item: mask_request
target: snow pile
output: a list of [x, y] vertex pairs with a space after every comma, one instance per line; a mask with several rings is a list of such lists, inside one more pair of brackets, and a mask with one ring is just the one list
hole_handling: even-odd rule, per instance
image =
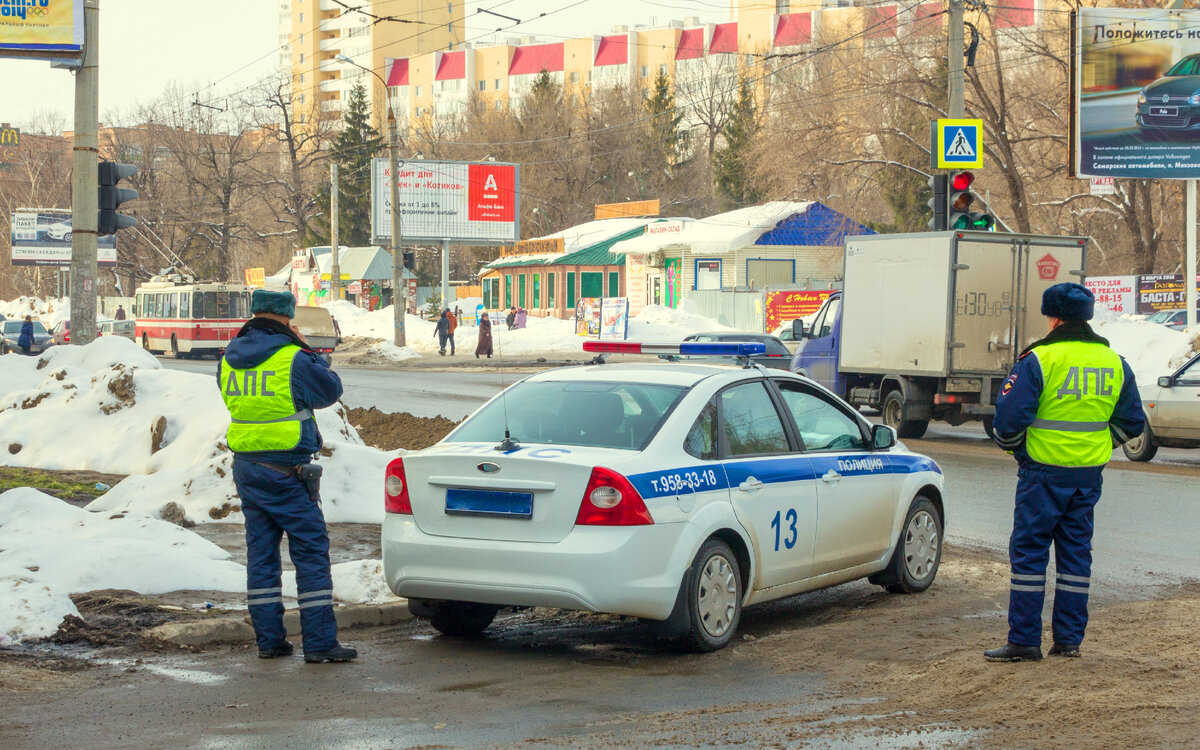
[[[0, 449], [0, 463], [36, 468], [90, 470], [131, 475], [88, 507], [98, 510], [143, 512], [158, 516], [174, 502], [190, 522], [241, 521], [240, 508], [232, 478], [232, 455], [223, 442], [229, 419], [213, 376], [167, 369], [132, 342], [120, 337], [103, 337], [86, 346], [55, 347], [40, 357], [0, 356]], [[317, 422], [327, 446], [321, 461], [328, 477], [321, 488], [326, 518], [331, 521], [380, 522], [383, 514], [378, 484], [390, 455], [363, 445], [341, 406], [316, 411]]]
[[680, 341], [688, 335], [698, 333], [735, 330], [701, 314], [691, 300], [683, 300], [679, 307], [674, 309], [658, 305], [648, 305], [629, 321], [629, 339], [637, 341]]
[[1110, 319], [1097, 322], [1094, 327], [1098, 334], [1108, 339], [1113, 349], [1127, 360], [1134, 373], [1139, 386], [1156, 383], [1158, 377], [1171, 374], [1196, 353], [1197, 339], [1192, 335], [1171, 329], [1159, 324], [1129, 319]]
[[9, 319], [22, 319], [27, 315], [31, 315], [34, 319], [40, 321], [48, 331], [63, 320], [68, 320], [70, 316], [70, 309], [69, 298], [44, 300], [38, 297], [21, 296], [11, 301], [0, 301], [0, 314]]
[[[333, 596], [338, 602], [372, 604], [401, 601], [391, 591], [384, 578], [383, 563], [379, 560], [365, 559], [331, 565]], [[284, 571], [282, 579], [282, 594], [286, 597], [295, 597], [297, 593], [295, 571]]]
[[107, 588], [126, 589], [149, 595], [188, 589], [237, 592], [245, 589], [245, 569], [228, 559], [230, 554], [190, 531], [140, 513], [96, 513], [80, 509], [28, 487], [0, 493], [0, 635], [15, 640], [52, 635], [65, 616], [79, 614], [68, 595]]

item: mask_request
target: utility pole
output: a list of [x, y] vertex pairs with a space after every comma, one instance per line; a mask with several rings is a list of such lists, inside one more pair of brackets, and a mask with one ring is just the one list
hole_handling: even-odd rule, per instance
[[[399, 204], [397, 142], [397, 125], [389, 97], [388, 102], [389, 164], [390, 201], [392, 210], [391, 223], [391, 241], [394, 323], [394, 344], [398, 347], [406, 346], [405, 319], [407, 304], [407, 287], [403, 278], [403, 253], [401, 247], [401, 213]], [[386, 85], [383, 94], [388, 95]]]
[[74, 139], [72, 175], [72, 255], [70, 281], [72, 344], [89, 344], [96, 336], [96, 302], [98, 209], [98, 0], [84, 0], [85, 43], [81, 65], [76, 72], [74, 112]]
[[959, 119], [965, 117], [964, 88], [964, 0], [949, 0], [948, 53], [948, 87], [949, 119]]
[[335, 161], [330, 164], [331, 184], [331, 215], [330, 219], [331, 235], [331, 280], [330, 284], [331, 294], [331, 302], [341, 299], [340, 265], [339, 260], [339, 188], [338, 165]]
[[442, 307], [445, 309], [450, 308], [449, 299], [449, 281], [448, 283], [449, 268], [450, 243], [448, 239], [443, 239], [442, 244], [441, 267], [441, 281]]

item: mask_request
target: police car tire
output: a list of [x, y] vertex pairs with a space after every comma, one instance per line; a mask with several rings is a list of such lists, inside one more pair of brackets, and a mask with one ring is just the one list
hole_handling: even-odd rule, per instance
[[1152, 431], [1149, 422], [1147, 421], [1142, 435], [1132, 440], [1122, 444], [1122, 450], [1127, 458], [1131, 461], [1140, 462], [1150, 462], [1157, 453], [1158, 446], [1154, 440]]
[[[881, 412], [885, 424], [896, 429], [899, 439], [920, 439], [925, 433], [929, 424], [928, 420], [920, 420], [906, 419], [906, 402], [901, 391], [897, 389], [888, 393], [883, 402]], [[894, 419], [889, 419], [889, 410], [893, 413]], [[895, 406], [889, 406], [894, 402]]]
[[[710, 539], [702, 545], [681, 585], [686, 587], [685, 596], [686, 607], [683, 612], [687, 618], [687, 629], [682, 644], [689, 650], [699, 652], [712, 652], [724, 648], [733, 638], [739, 625], [744, 595], [742, 579], [737, 557], [726, 543], [718, 539]], [[704, 576], [704, 570], [711, 562], [715, 567], [714, 574], [719, 567], [723, 571], [717, 574], [721, 577], [732, 582], [735, 592], [723, 594], [732, 598], [733, 611], [723, 631], [718, 635], [713, 635], [704, 623], [704, 609], [700, 591], [713, 583], [713, 576]], [[724, 566], [728, 566], [728, 571], [723, 570]]]
[[[940, 565], [943, 537], [943, 522], [936, 506], [928, 497], [919, 494], [913, 500], [901, 528], [895, 551], [887, 569], [883, 572], [882, 579], [892, 582], [885, 585], [885, 589], [892, 593], [914, 594], [923, 592], [933, 583]], [[910, 526], [915, 516], [925, 512], [932, 518], [937, 540], [937, 550], [934, 561], [928, 572], [920, 579], [915, 578], [910, 572], [906, 563], [906, 540]]]
[[493, 621], [500, 608], [494, 605], [456, 601], [443, 601], [434, 606], [430, 621], [431, 626], [446, 636], [468, 637], [480, 635]]

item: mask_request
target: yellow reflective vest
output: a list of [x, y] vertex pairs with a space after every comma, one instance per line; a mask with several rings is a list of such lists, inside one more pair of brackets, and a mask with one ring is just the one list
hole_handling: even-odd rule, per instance
[[234, 368], [223, 358], [220, 366], [219, 379], [223, 400], [232, 417], [227, 436], [227, 444], [234, 452], [286, 451], [294, 449], [300, 442], [303, 422], [314, 417], [310, 409], [296, 410], [292, 395], [291, 374], [294, 358], [303, 350], [299, 345], [290, 344], [281, 348], [258, 366], [245, 369]]
[[1112, 445], [1109, 423], [1123, 387], [1124, 369], [1120, 356], [1107, 346], [1096, 342], [1064, 341], [1037, 347], [1030, 353], [1037, 358], [1042, 373], [1043, 387], [1035, 420], [1027, 430], [1025, 448], [1030, 458], [1042, 464], [1063, 467], [1092, 467], [1105, 465], [1111, 459]]

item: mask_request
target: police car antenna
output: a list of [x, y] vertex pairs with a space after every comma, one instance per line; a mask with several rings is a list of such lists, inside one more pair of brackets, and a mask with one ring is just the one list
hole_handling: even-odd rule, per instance
[[504, 439], [492, 449], [499, 452], [508, 452], [516, 449], [520, 447], [519, 441], [513, 439], [510, 434], [509, 420], [507, 410], [507, 400], [506, 387], [502, 364], [503, 354], [502, 348], [499, 344], [499, 336], [496, 340], [497, 362], [499, 366], [500, 379], [502, 388], [501, 397], [505, 428]]

